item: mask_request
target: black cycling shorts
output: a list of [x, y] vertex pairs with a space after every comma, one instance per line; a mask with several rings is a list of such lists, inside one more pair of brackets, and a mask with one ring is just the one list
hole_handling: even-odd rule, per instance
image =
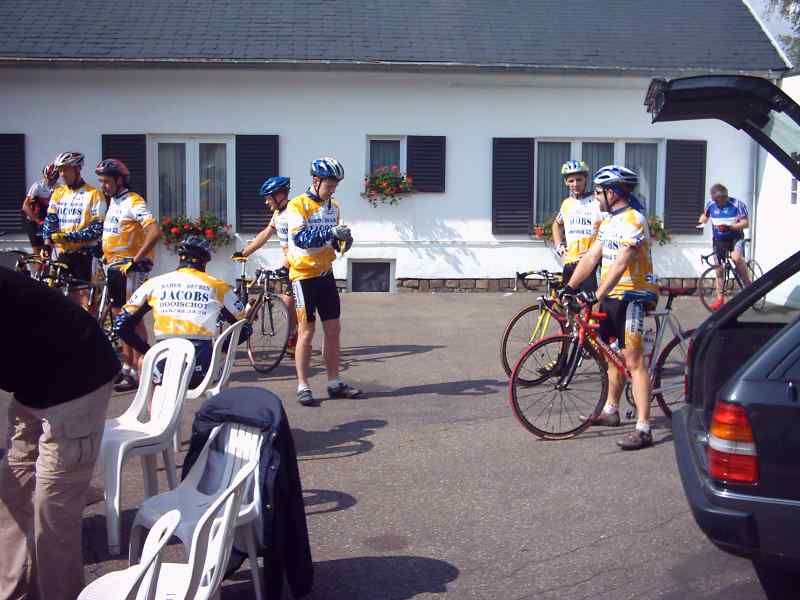
[[599, 333], [602, 340], [607, 343], [611, 343], [612, 339], [616, 339], [620, 348], [644, 348], [644, 321], [646, 313], [651, 305], [640, 301], [631, 301], [606, 297], [600, 304], [599, 311], [607, 313], [607, 317], [601, 320], [599, 324]]
[[149, 273], [138, 271], [129, 270], [126, 275], [116, 268], [108, 269], [108, 280], [111, 305], [116, 308], [122, 308], [126, 303], [131, 294], [146, 281]]
[[27, 235], [30, 243], [32, 247], [42, 247], [44, 244], [42, 229], [42, 225], [23, 216], [22, 218], [23, 228]]
[[722, 263], [727, 255], [731, 253], [735, 250], [738, 250], [741, 255], [744, 256], [744, 239], [742, 235], [741, 237], [713, 239], [713, 249], [719, 263]]
[[64, 252], [58, 255], [57, 260], [68, 265], [72, 277], [89, 283], [93, 278], [93, 257], [90, 251], [85, 250], [80, 251]]
[[335, 280], [332, 272], [325, 275], [313, 278], [293, 281], [292, 285], [298, 322], [315, 322], [315, 313], [319, 313], [320, 318], [323, 322], [340, 318], [341, 310], [339, 295]]
[[[597, 285], [596, 270], [593, 270], [591, 274], [576, 288], [581, 291], [594, 292], [597, 290]], [[580, 261], [566, 264], [563, 267], [563, 281], [565, 285], [569, 283], [569, 280], [574, 272], [579, 262]]]
[[[211, 359], [213, 355], [213, 343], [209, 340], [189, 340], [193, 345], [195, 349], [195, 366], [188, 385], [189, 389], [195, 388], [202, 383], [211, 364]], [[163, 374], [167, 359], [163, 358], [154, 365], [152, 379], [156, 385], [161, 385], [163, 378]]]

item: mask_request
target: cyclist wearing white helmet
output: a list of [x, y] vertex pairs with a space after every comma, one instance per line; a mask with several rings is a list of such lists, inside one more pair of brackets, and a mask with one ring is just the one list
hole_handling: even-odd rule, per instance
[[[64, 152], [56, 157], [54, 163], [63, 181], [63, 185], [57, 187], [52, 194], [43, 227], [43, 236], [46, 244], [55, 246], [59, 260], [69, 265], [72, 275], [77, 279], [88, 281], [92, 280], [92, 264], [93, 256], [100, 256], [98, 243], [103, 233], [103, 224], [107, 209], [106, 201], [101, 193], [83, 180], [80, 172], [84, 162], [84, 155], [78, 152]], [[81, 292], [72, 292], [71, 296], [74, 301], [81, 303], [85, 294]]]
[[[579, 297], [589, 303], [599, 302], [601, 310], [609, 315], [600, 322], [600, 335], [605, 342], [610, 343], [613, 337], [617, 340], [627, 368], [631, 373], [634, 399], [637, 410], [637, 427], [618, 443], [623, 450], [634, 450], [652, 445], [649, 418], [651, 388], [649, 375], [644, 358], [644, 317], [647, 308], [656, 304], [658, 290], [651, 259], [649, 226], [646, 217], [629, 204], [630, 195], [639, 181], [636, 173], [624, 167], [611, 165], [599, 169], [593, 181], [595, 194], [602, 211], [608, 213], [599, 230], [597, 239], [578, 264], [565, 290], [565, 294], [577, 294], [579, 285], [601, 264], [601, 279], [596, 293], [580, 292]], [[594, 421], [595, 425], [616, 426], [620, 424], [618, 405], [626, 378], [611, 363], [608, 370], [609, 385], [605, 408]]]
[[[559, 212], [554, 221], [552, 229], [553, 242], [563, 261], [563, 280], [567, 283], [580, 260], [590, 247], [594, 241], [603, 218], [598, 201], [587, 190], [589, 167], [584, 161], [570, 160], [561, 167], [561, 174], [571, 195], [562, 201]], [[594, 271], [580, 284], [580, 290], [593, 291], [598, 288]]]
[[332, 270], [332, 264], [336, 257], [335, 248], [345, 252], [353, 242], [351, 230], [341, 223], [340, 207], [333, 195], [339, 183], [344, 177], [343, 167], [336, 159], [324, 157], [311, 162], [312, 185], [306, 192], [292, 199], [287, 208], [290, 274], [295, 298], [298, 327], [298, 339], [295, 360], [298, 378], [298, 402], [307, 407], [315, 403], [308, 381], [312, 341], [315, 329], [315, 313], [319, 313], [324, 332], [324, 351], [328, 380], [328, 394], [330, 398], [357, 397], [361, 391], [339, 380], [340, 330], [340, 300]]
[[42, 169], [42, 177], [31, 185], [23, 201], [22, 210], [24, 217], [24, 226], [34, 254], [38, 254], [42, 250], [44, 243], [42, 232], [45, 216], [47, 212], [51, 195], [59, 178], [58, 168], [51, 162]]

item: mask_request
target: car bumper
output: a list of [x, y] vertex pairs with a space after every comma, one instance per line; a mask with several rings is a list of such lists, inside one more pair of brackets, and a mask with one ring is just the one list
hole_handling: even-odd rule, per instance
[[786, 500], [747, 495], [718, 487], [708, 477], [699, 456], [699, 452], [705, 452], [704, 444], [696, 440], [690, 427], [691, 407], [685, 407], [673, 414], [673, 430], [677, 462], [684, 490], [694, 517], [699, 527], [712, 542], [725, 551], [740, 556], [767, 562], [778, 562], [795, 567], [800, 565], [800, 540], [798, 536], [798, 524], [800, 520], [800, 503]]

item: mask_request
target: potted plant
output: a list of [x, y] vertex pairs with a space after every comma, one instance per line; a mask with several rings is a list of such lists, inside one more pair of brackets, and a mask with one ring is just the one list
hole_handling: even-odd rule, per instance
[[212, 214], [206, 214], [194, 220], [184, 216], [172, 217], [164, 217], [161, 222], [162, 239], [166, 247], [175, 250], [180, 242], [187, 237], [192, 236], [203, 237], [209, 241], [213, 251], [232, 242], [231, 227]]
[[396, 164], [391, 166], [378, 168], [364, 179], [364, 190], [361, 194], [374, 208], [381, 204], [398, 204], [399, 199], [406, 195], [414, 192], [412, 176], [401, 174]]

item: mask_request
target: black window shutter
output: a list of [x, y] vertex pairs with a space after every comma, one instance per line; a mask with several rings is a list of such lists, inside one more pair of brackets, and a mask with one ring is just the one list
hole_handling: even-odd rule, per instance
[[412, 178], [412, 185], [418, 192], [445, 192], [446, 137], [442, 136], [407, 136], [407, 172]]
[[[102, 159], [115, 158], [125, 163], [131, 173], [130, 189], [146, 199], [147, 189], [147, 153], [146, 134], [102, 134]], [[93, 173], [95, 165], [84, 165], [84, 172]]]
[[533, 200], [534, 138], [493, 138], [492, 190], [492, 233], [497, 234], [531, 234], [533, 225]]
[[267, 225], [270, 218], [265, 207], [263, 198], [258, 195], [259, 189], [264, 180], [270, 177], [279, 175], [279, 148], [277, 135], [236, 135], [236, 202], [237, 220], [236, 227], [238, 232], [256, 232], [262, 230]]
[[21, 206], [27, 190], [25, 178], [25, 145], [24, 134], [0, 134], [0, 195], [0, 230], [8, 232], [19, 232], [23, 230], [22, 225]]
[[707, 142], [695, 140], [668, 140], [666, 154], [665, 219], [665, 227], [673, 233], [686, 234], [701, 234], [702, 232], [695, 227], [699, 216], [703, 209], [705, 197]]

